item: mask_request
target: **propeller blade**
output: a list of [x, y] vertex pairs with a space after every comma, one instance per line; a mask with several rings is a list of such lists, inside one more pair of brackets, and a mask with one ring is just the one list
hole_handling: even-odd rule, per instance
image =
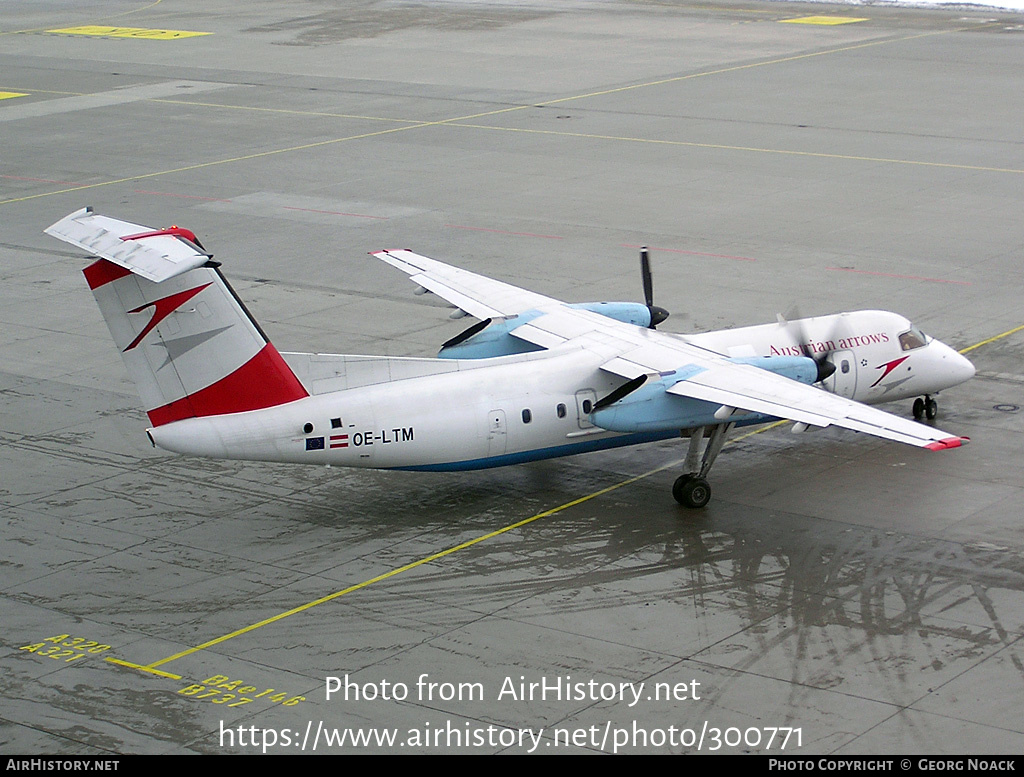
[[486, 318], [474, 324], [467, 329], [451, 338], [442, 344], [441, 350], [461, 343], [483, 330], [492, 323], [492, 318]]
[[645, 303], [648, 307], [653, 306], [653, 278], [650, 263], [648, 250], [645, 246], [641, 248], [640, 256], [642, 281]]
[[649, 329], [656, 329], [657, 325], [666, 320], [670, 315], [668, 311], [653, 304], [653, 280], [648, 249], [645, 246], [641, 248], [640, 258], [641, 262], [641, 272], [645, 303], [650, 313], [650, 320]]
[[647, 380], [647, 375], [645, 374], [631, 380], [618, 387], [594, 404], [592, 411], [596, 411], [615, 403], [634, 391], [640, 388]]

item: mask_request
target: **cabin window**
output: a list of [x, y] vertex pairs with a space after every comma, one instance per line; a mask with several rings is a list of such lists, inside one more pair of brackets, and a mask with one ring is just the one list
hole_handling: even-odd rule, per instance
[[531, 410], [527, 409], [522, 409], [522, 419], [524, 424], [529, 424], [532, 420], [532, 414]]
[[582, 403], [582, 408], [584, 413], [587, 414], [591, 413], [593, 409], [593, 402], [589, 399], [584, 399]]
[[343, 426], [341, 418], [331, 418], [331, 427], [335, 429], [340, 428]]
[[567, 408], [565, 404], [559, 403], [556, 409], [558, 419], [559, 418], [565, 418], [567, 414]]
[[850, 370], [850, 365], [849, 361], [844, 359], [841, 363], [841, 370], [843, 374], [848, 374]]

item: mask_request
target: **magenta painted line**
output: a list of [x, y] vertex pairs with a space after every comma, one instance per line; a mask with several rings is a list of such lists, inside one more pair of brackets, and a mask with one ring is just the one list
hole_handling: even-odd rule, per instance
[[388, 220], [388, 217], [376, 216], [372, 215], [322, 210], [288, 206], [283, 206], [283, 209], [333, 215], [373, 219]]
[[[688, 255], [712, 257], [717, 258], [724, 258], [732, 260], [753, 262], [758, 260], [753, 258], [747, 257], [690, 251], [686, 250], [669, 248], [662, 248], [651, 246], [646, 247], [652, 251], [659, 251], [670, 252]], [[628, 244], [619, 244], [623, 247], [632, 248], [642, 248], [645, 246]]]
[[973, 283], [966, 281], [924, 277], [920, 276], [898, 274], [852, 269], [854, 268], [833, 267], [829, 267], [828, 270], [843, 271], [891, 278], [923, 281], [941, 283], [964, 285], [971, 285]]
[[81, 185], [80, 182], [59, 181], [59, 180], [44, 179], [28, 177], [24, 177], [9, 175], [0, 175], [0, 177], [16, 180], [35, 182], [40, 182], [67, 185]]
[[523, 236], [560, 240], [565, 238], [559, 236], [522, 232], [517, 232], [486, 228], [461, 225], [447, 224], [446, 227], [474, 231], [481, 231], [508, 235]]
[[207, 201], [230, 202], [232, 200], [193, 195], [189, 195], [174, 193], [150, 191], [146, 190], [134, 190], [135, 193], [159, 196], [164, 196], [189, 199], [197, 199]]

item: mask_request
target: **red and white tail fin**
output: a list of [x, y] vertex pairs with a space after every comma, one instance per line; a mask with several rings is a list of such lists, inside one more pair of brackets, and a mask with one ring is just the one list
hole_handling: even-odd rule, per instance
[[192, 232], [175, 227], [160, 231], [94, 214], [88, 208], [67, 216], [45, 232], [101, 257], [83, 271], [116, 344], [137, 387], [152, 424], [157, 426], [188, 418], [249, 411], [283, 404], [309, 396], [306, 390], [239, 300]]

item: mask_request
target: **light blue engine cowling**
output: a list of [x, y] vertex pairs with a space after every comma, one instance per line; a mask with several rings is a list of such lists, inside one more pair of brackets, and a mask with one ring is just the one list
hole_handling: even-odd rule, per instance
[[[681, 381], [695, 377], [706, 370], [695, 365], [687, 365], [647, 383], [617, 402], [593, 412], [589, 418], [595, 425], [611, 431], [627, 433], [668, 431], [720, 424], [727, 419], [714, 416], [724, 406], [717, 404], [668, 393], [668, 389]], [[776, 357], [747, 357], [730, 359], [733, 363], [748, 364], [806, 384], [815, 383], [819, 369], [813, 359], [805, 357], [780, 356]], [[740, 407], [739, 412], [728, 417], [727, 421], [743, 423], [758, 422], [766, 417], [753, 413], [743, 414]]]
[[[457, 359], [482, 359], [538, 351], [541, 347], [516, 337], [511, 332], [541, 315], [540, 311], [530, 310], [517, 315], [491, 322], [479, 331], [465, 337], [461, 335], [443, 345], [438, 355], [440, 358]], [[568, 307], [587, 310], [621, 322], [645, 328], [651, 324], [651, 311], [645, 304], [630, 302], [593, 302], [573, 304]]]

